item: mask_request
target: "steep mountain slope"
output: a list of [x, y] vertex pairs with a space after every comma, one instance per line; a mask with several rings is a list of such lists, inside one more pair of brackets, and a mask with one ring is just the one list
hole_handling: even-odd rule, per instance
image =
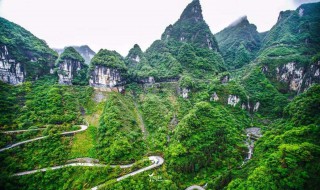
[[87, 70], [88, 66], [84, 63], [85, 61], [77, 51], [72, 47], [68, 47], [66, 48], [65, 48], [63, 53], [58, 57], [60, 58], [56, 61], [57, 71], [58, 75], [60, 84], [65, 84], [69, 85], [74, 84], [74, 85], [79, 84], [85, 85], [88, 84], [87, 79]]
[[104, 50], [106, 49], [101, 49], [93, 58], [91, 61], [89, 68], [90, 81], [89, 82], [90, 85], [96, 87], [101, 87], [112, 88], [116, 86], [123, 85], [121, 84], [125, 82], [125, 77], [127, 72], [127, 68], [124, 61], [123, 57], [118, 53], [114, 51]]
[[[225, 40], [219, 42], [227, 49], [219, 48], [203, 18], [199, 0], [194, 0], [186, 8], [177, 22], [167, 28], [160, 40], [155, 41], [145, 53], [135, 44], [124, 59], [118, 52], [101, 49], [91, 61], [88, 73], [90, 82], [89, 86], [58, 85], [58, 77], [54, 75], [39, 78], [36, 82], [26, 82], [21, 85], [13, 86], [0, 82], [0, 130], [31, 129], [39, 129], [16, 134], [0, 133], [0, 148], [10, 147], [10, 144], [40, 136], [49, 135], [46, 139], [27, 143], [0, 153], [0, 187], [7, 189], [89, 189], [101, 184], [98, 189], [126, 190], [165, 189], [175, 190], [187, 188], [196, 184], [211, 189], [317, 189], [319, 185], [320, 158], [319, 129], [320, 88], [317, 80], [319, 63], [318, 44], [310, 39], [305, 42], [305, 36], [311, 36], [317, 42], [319, 3], [303, 5], [296, 10], [283, 12], [280, 20], [269, 32], [258, 34], [254, 26], [245, 19], [219, 33]], [[64, 68], [70, 61], [75, 63], [71, 70], [82, 70], [83, 60], [74, 48], [67, 48], [56, 63]], [[144, 159], [151, 155], [161, 156], [165, 161], [161, 166], [120, 181], [115, 180], [120, 176], [150, 165], [149, 160]], [[22, 176], [11, 176], [15, 173], [66, 164], [71, 162], [76, 162], [77, 167], [68, 167]], [[232, 63], [238, 63], [226, 69], [220, 50], [227, 60], [230, 53], [228, 46], [238, 53], [238, 58], [242, 56], [247, 57], [249, 61], [236, 62], [237, 56], [232, 58]], [[85, 124], [89, 126], [85, 132], [61, 137], [60, 132], [77, 128], [76, 124]], [[302, 76], [303, 80], [311, 83], [305, 88], [301, 84], [301, 94], [291, 93], [290, 88], [301, 82], [294, 80]], [[112, 167], [107, 164], [128, 164], [138, 163], [129, 168], [119, 167]], [[307, 24], [309, 29], [300, 33], [293, 27]], [[247, 129], [254, 129], [261, 132], [262, 136], [249, 133]], [[258, 45], [258, 38], [263, 39], [264, 44]], [[98, 167], [81, 167], [85, 164]], [[94, 165], [100, 163], [107, 166]]]
[[129, 80], [140, 82], [150, 83], [154, 82], [154, 77], [152, 77], [152, 76], [154, 72], [147, 59], [144, 52], [143, 52], [138, 44], [135, 44], [133, 48], [130, 49], [128, 54], [125, 59], [126, 64], [128, 68], [128, 72]]
[[226, 66], [230, 69], [235, 69], [239, 68], [248, 63], [254, 58], [256, 54], [259, 50], [261, 46], [261, 41], [260, 36], [257, 30], [257, 28], [254, 24], [250, 24], [246, 16], [236, 21], [232, 24], [215, 35], [216, 38], [225, 61]]
[[43, 40], [39, 39], [32, 34], [28, 31], [18, 25], [11, 22], [3, 18], [0, 18], [0, 51], [1, 55], [0, 60], [0, 80], [12, 84], [19, 84], [27, 80], [33, 80], [41, 76], [48, 74], [53, 67], [55, 61], [57, 57], [57, 53], [50, 49], [47, 44]]
[[210, 78], [212, 75], [224, 70], [224, 66], [222, 57], [218, 51], [218, 46], [216, 41], [208, 26], [203, 18], [201, 6], [199, 0], [194, 0], [187, 6], [176, 23], [168, 26], [162, 35], [161, 40], [157, 40], [149, 47], [145, 53], [147, 64], [153, 69], [149, 69], [149, 72], [141, 73], [139, 74], [148, 77], [154, 77], [155, 81], [169, 81], [178, 80], [183, 75], [190, 75], [196, 78]]
[[181, 15], [179, 20], [174, 24], [168, 26], [163, 34], [161, 39], [171, 41], [171, 40], [176, 41], [191, 43], [199, 47], [211, 49], [217, 52], [218, 48], [217, 43], [208, 26], [205, 22], [203, 18], [201, 5], [199, 0], [194, 0], [186, 7]]
[[320, 82], [319, 74], [320, 64], [319, 66], [320, 38], [319, 32], [320, 30], [320, 3], [303, 4], [294, 11], [284, 11], [280, 13], [277, 23], [267, 34], [262, 43], [263, 44], [256, 61], [262, 65], [264, 72], [280, 91], [285, 93], [290, 92], [298, 93], [302, 92], [308, 88], [314, 83]]

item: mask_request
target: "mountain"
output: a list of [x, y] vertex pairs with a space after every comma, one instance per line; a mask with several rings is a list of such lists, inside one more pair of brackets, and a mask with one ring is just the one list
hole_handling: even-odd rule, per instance
[[30, 80], [34, 80], [42, 76], [50, 73], [50, 69], [52, 69], [55, 61], [57, 57], [57, 53], [50, 49], [46, 42], [36, 37], [28, 31], [20, 26], [0, 17], [0, 51], [1, 55], [0, 74], [0, 79], [5, 82], [12, 84], [19, 84], [25, 81]]
[[203, 18], [201, 5], [199, 0], [194, 0], [185, 8], [178, 21], [174, 24], [167, 27], [161, 38], [163, 40], [173, 40], [183, 42], [191, 43], [199, 47], [205, 47], [216, 51], [218, 50], [218, 46], [216, 41], [210, 30], [208, 25], [206, 23]]
[[66, 47], [62, 53], [59, 57], [60, 58], [56, 61], [57, 71], [58, 75], [60, 84], [65, 84], [69, 85], [74, 84], [74, 85], [78, 84], [82, 84], [86, 85], [87, 83], [87, 79], [86, 74], [87, 76], [87, 70], [88, 66], [86, 64], [85, 66], [85, 61], [79, 53], [72, 47]]
[[220, 49], [224, 58], [226, 66], [230, 69], [235, 69], [240, 68], [244, 65], [249, 63], [255, 58], [256, 54], [260, 49], [261, 45], [261, 40], [260, 35], [257, 30], [257, 28], [254, 24], [250, 24], [246, 16], [236, 21], [232, 24], [215, 35]]
[[309, 4], [304, 4], [293, 11], [283, 11], [279, 14], [278, 21], [266, 35], [262, 42], [261, 48], [258, 54], [256, 62], [261, 64], [266, 75], [281, 92], [285, 93], [289, 92], [300, 93], [309, 88], [312, 84], [320, 82], [319, 73], [320, 66], [318, 62], [320, 59], [320, 38], [319, 34], [320, 28], [320, 3], [313, 3]]
[[221, 55], [215, 38], [211, 32], [209, 27], [203, 19], [202, 10], [199, 0], [194, 0], [185, 8], [177, 22], [167, 27], [162, 35], [161, 40], [156, 41], [146, 50], [145, 55], [149, 65], [152, 69], [148, 72], [149, 77], [154, 77], [156, 81], [167, 81], [178, 80], [183, 75], [189, 75], [195, 78], [211, 78], [212, 73], [216, 74], [221, 71], [225, 71], [223, 60]]
[[91, 60], [94, 56], [96, 53], [91, 49], [90, 48], [88, 45], [85, 45], [81, 46], [73, 46], [73, 49], [74, 47], [79, 54], [80, 52], [80, 54], [84, 59], [86, 64], [89, 65]]
[[149, 64], [149, 63], [144, 52], [143, 52], [138, 44], [135, 44], [133, 48], [130, 49], [128, 54], [125, 59], [126, 64], [128, 68], [128, 72], [129, 80], [135, 81], [141, 83], [141, 82], [146, 83], [150, 83], [154, 82], [154, 80], [152, 68]]
[[91, 61], [89, 68], [90, 80], [89, 82], [91, 86], [98, 87], [111, 88], [116, 87], [120, 85], [125, 82], [125, 77], [127, 72], [127, 68], [125, 64], [125, 62], [123, 58], [120, 54], [115, 51], [110, 51], [105, 49], [101, 49], [93, 58]]
[[[155, 41], [144, 53], [138, 44], [133, 45], [127, 56], [123, 57], [115, 51], [101, 49], [92, 59], [88, 67], [74, 47], [68, 47], [61, 53], [51, 74], [40, 77], [36, 80], [24, 82], [19, 85], [11, 85], [0, 81], [0, 189], [111, 189], [115, 190], [200, 189], [312, 189], [319, 189], [320, 153], [320, 99], [319, 8], [319, 3], [303, 4], [297, 10], [281, 12], [278, 21], [270, 31], [258, 34], [255, 26], [244, 16], [213, 37], [203, 18], [200, 1], [194, 0], [186, 7], [177, 22], [167, 28], [160, 39]], [[4, 46], [2, 58], [11, 55]], [[34, 44], [22, 44], [21, 49]], [[17, 42], [8, 37], [7, 41]]]
[[[84, 59], [86, 64], [89, 65], [91, 60], [96, 53], [87, 45], [82, 45], [84, 46], [72, 46]], [[60, 54], [64, 51], [65, 47], [64, 49], [54, 48], [53, 49], [59, 54]]]

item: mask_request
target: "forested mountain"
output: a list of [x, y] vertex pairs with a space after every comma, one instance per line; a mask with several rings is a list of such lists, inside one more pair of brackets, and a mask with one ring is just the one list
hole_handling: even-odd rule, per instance
[[1, 19], [0, 42], [0, 189], [83, 189], [142, 190], [168, 189], [172, 190], [197, 188], [202, 189], [318, 189], [320, 181], [320, 146], [318, 138], [320, 134], [320, 3], [303, 4], [295, 10], [281, 12], [277, 22], [268, 32], [258, 33], [255, 25], [250, 23], [245, 16], [213, 36], [203, 17], [200, 0], [193, 0], [184, 10], [177, 22], [167, 27], [159, 40], [154, 41], [144, 53], [136, 43], [125, 58], [115, 51], [102, 49], [92, 58], [89, 65], [85, 64], [85, 60], [77, 48], [67, 46], [59, 56], [42, 41], [14, 23]]
[[1, 62], [0, 67], [1, 71], [0, 74], [1, 80], [10, 83], [15, 84], [19, 84], [27, 80], [33, 80], [41, 76], [48, 74], [53, 67], [55, 61], [57, 57], [57, 53], [50, 49], [44, 40], [42, 40], [36, 37], [28, 31], [21, 27], [5, 19], [0, 17], [0, 42]]
[[[83, 45], [81, 46], [71, 46], [85, 59], [85, 63], [88, 65], [89, 65], [91, 60], [96, 53], [87, 45]], [[64, 50], [66, 48], [62, 49], [54, 48], [52, 49], [54, 50], [59, 54], [61, 54]]]
[[235, 69], [240, 68], [244, 65], [250, 63], [255, 57], [261, 46], [261, 42], [263, 38], [261, 38], [257, 30], [257, 28], [254, 24], [250, 24], [246, 16], [242, 17], [220, 32], [214, 35], [216, 38], [225, 61], [226, 66], [230, 69]]

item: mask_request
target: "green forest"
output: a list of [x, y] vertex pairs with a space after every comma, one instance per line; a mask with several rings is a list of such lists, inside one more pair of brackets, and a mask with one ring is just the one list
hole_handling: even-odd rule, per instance
[[[66, 47], [60, 55], [28, 31], [4, 18], [0, 18], [0, 109], [0, 189], [15, 190], [56, 189], [167, 190], [193, 189], [220, 190], [287, 190], [319, 189], [320, 181], [320, 3], [303, 4], [295, 10], [280, 12], [278, 21], [269, 31], [261, 33], [245, 16], [216, 34], [212, 33], [202, 14], [202, 8], [199, 0], [193, 0], [185, 9], [177, 21], [165, 28], [160, 40], [155, 40], [145, 52], [136, 43], [125, 57], [115, 51], [101, 49], [91, 60], [89, 66], [75, 47]], [[24, 83], [11, 84], [2, 77], [13, 77], [16, 71], [14, 64], [20, 62], [25, 75]], [[71, 84], [61, 84], [61, 76], [70, 77]], [[8, 71], [1, 67], [6, 64], [13, 64]], [[101, 83], [92, 85], [92, 78], [99, 79]], [[98, 67], [106, 70], [99, 71]]]

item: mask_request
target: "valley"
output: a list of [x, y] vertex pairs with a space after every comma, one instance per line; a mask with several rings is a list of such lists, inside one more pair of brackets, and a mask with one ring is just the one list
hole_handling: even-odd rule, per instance
[[0, 189], [23, 189], [27, 190], [42, 189], [91, 189], [136, 190], [221, 189], [225, 190], [244, 189], [317, 189], [320, 184], [320, 83], [320, 2], [303, 4], [295, 10], [282, 10], [274, 26], [267, 32], [259, 33], [255, 25], [245, 16], [216, 34], [212, 33], [202, 14], [201, 0], [193, 0], [186, 7], [177, 21], [166, 28], [158, 40], [154, 41], [145, 52], [135, 43], [125, 57], [113, 50], [102, 49], [96, 53], [87, 46], [70, 46], [63, 49], [52, 49], [45, 42], [17, 24], [0, 17]]

